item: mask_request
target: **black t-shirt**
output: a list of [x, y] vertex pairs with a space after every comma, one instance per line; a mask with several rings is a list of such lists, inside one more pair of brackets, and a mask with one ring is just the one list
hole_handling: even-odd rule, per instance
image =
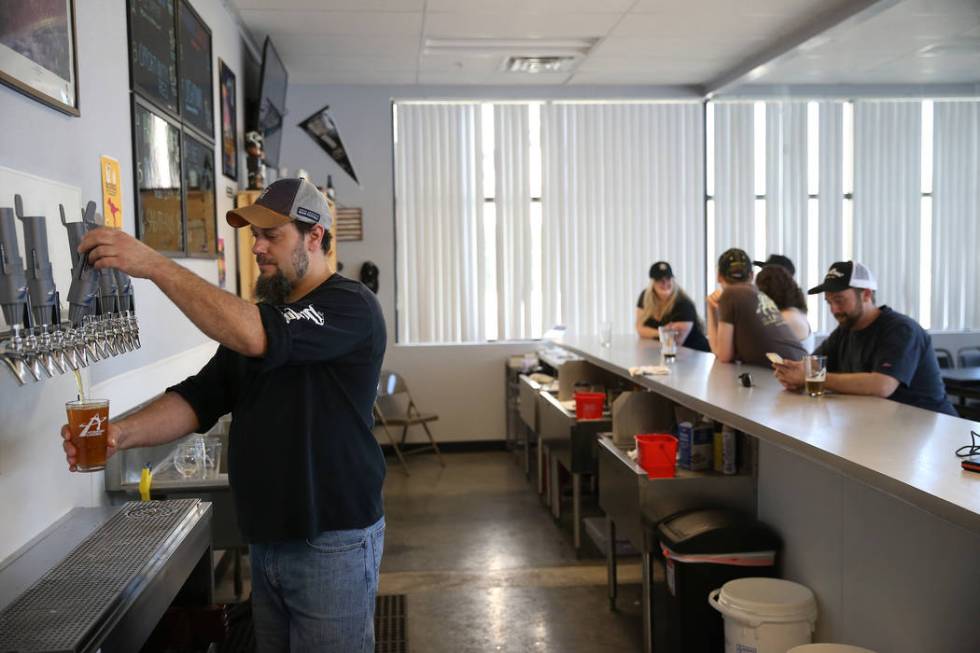
[[882, 306], [878, 317], [867, 327], [857, 332], [838, 326], [814, 353], [827, 356], [827, 370], [832, 373], [882, 373], [899, 381], [898, 387], [889, 399], [910, 405], [955, 416], [956, 412], [947, 398], [930, 336], [919, 324], [909, 317]]
[[[686, 339], [682, 344], [686, 347], [705, 352], [710, 352], [710, 347], [706, 337], [703, 332], [699, 321], [696, 309], [692, 301], [685, 296], [678, 296], [670, 313], [664, 316], [663, 320], [659, 321], [652, 317], [648, 318], [644, 323], [645, 327], [656, 328], [674, 322], [691, 322], [693, 325]], [[636, 307], [642, 310], [646, 291], [641, 291]]]
[[222, 414], [232, 413], [228, 455], [229, 479], [242, 532], [248, 542], [268, 542], [314, 537], [322, 531], [366, 528], [383, 516], [382, 487], [386, 469], [383, 454], [372, 432], [374, 403], [386, 345], [386, 330], [381, 308], [374, 294], [359, 282], [335, 274], [299, 301], [285, 306], [258, 305], [268, 344], [265, 356], [251, 359], [221, 346], [202, 371], [168, 390], [180, 394], [196, 412], [202, 433], [211, 428]]

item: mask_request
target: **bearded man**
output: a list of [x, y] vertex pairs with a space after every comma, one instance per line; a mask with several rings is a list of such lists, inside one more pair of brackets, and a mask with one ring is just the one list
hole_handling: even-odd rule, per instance
[[[386, 463], [373, 434], [373, 407], [387, 339], [382, 310], [374, 294], [358, 282], [335, 273], [329, 262], [331, 217], [325, 197], [310, 183], [300, 179], [282, 179], [269, 186], [253, 205], [227, 212], [226, 219], [234, 228], [250, 227], [255, 239], [253, 250], [260, 270], [255, 305], [218, 288], [120, 230], [98, 228], [87, 234], [78, 248], [97, 269], [114, 268], [155, 283], [196, 326], [220, 344], [213, 358], [195, 375], [174, 386], [144, 408], [109, 425], [110, 450], [160, 445], [196, 432], [207, 432], [223, 414], [232, 413], [227, 470], [242, 534], [250, 546], [252, 601], [257, 651], [374, 651], [373, 615], [384, 536], [382, 489]], [[75, 471], [76, 453], [66, 428], [61, 429], [69, 469]]]

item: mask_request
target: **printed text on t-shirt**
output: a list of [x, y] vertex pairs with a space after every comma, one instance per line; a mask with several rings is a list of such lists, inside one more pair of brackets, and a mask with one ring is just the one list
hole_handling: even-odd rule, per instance
[[307, 307], [299, 311], [287, 307], [282, 309], [282, 312], [287, 324], [293, 320], [302, 319], [311, 321], [320, 326], [324, 324], [324, 317], [323, 313], [314, 308], [312, 305], [308, 305]]

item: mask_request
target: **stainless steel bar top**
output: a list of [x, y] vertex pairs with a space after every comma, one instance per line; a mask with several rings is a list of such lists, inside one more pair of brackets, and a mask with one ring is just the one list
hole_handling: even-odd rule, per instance
[[[818, 398], [785, 391], [767, 368], [717, 362], [713, 355], [680, 347], [669, 375], [632, 377], [633, 381], [674, 401], [777, 446], [805, 456], [972, 531], [980, 534], [980, 475], [962, 469], [953, 451], [970, 441], [970, 429], [980, 431], [980, 423], [928, 411], [881, 398], [834, 394]], [[610, 347], [601, 348], [598, 336], [566, 334], [558, 344], [610, 372], [629, 377], [629, 368], [661, 364], [659, 343], [629, 335], [614, 336]], [[742, 372], [750, 372], [754, 387], [744, 388], [737, 379]]]

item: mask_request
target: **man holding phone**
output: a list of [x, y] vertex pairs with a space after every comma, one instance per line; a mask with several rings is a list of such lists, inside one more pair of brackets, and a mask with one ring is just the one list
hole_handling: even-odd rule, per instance
[[[822, 293], [839, 325], [813, 353], [828, 357], [825, 389], [844, 394], [878, 396], [925, 409], [957, 416], [956, 412], [947, 398], [930, 336], [918, 323], [886, 306], [875, 306], [877, 283], [871, 271], [858, 261], [835, 262], [827, 273], [823, 283], [809, 290], [808, 294]], [[774, 365], [774, 374], [787, 390], [799, 390], [804, 384], [803, 363], [785, 361]]]

